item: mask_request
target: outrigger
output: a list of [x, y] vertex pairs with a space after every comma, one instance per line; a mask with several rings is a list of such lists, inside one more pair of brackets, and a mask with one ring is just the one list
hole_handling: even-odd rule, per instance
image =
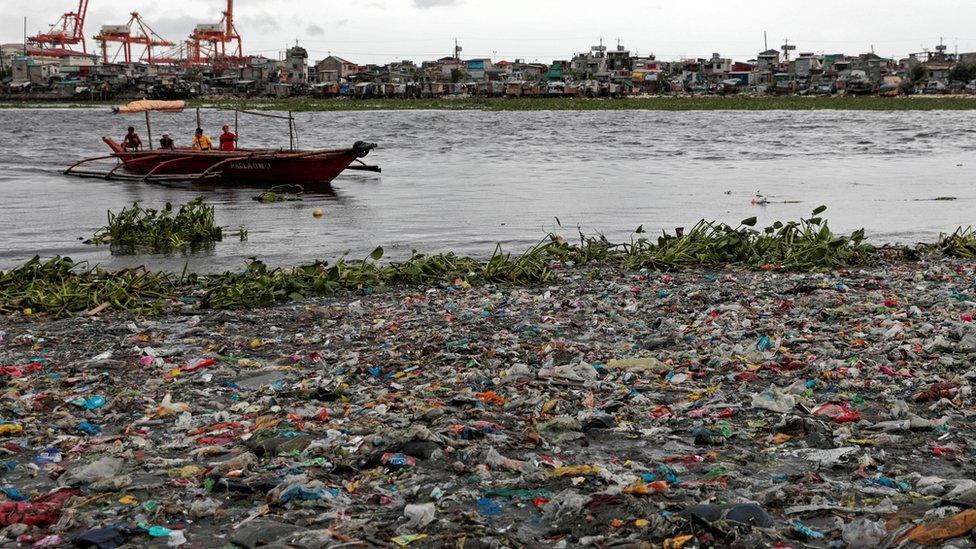
[[[150, 112], [182, 112], [185, 108], [185, 101], [165, 101], [139, 100], [114, 109], [117, 113], [145, 113], [149, 150], [128, 151], [108, 136], [102, 138], [112, 151], [109, 155], [84, 159], [69, 167], [64, 173], [71, 176], [145, 182], [170, 182], [209, 183], [221, 185], [241, 185], [272, 186], [284, 184], [297, 184], [308, 190], [326, 187], [343, 171], [350, 170], [381, 172], [380, 167], [365, 164], [361, 160], [377, 145], [358, 141], [351, 148], [328, 150], [301, 150], [296, 148], [297, 142], [294, 116], [231, 109], [235, 114], [235, 133], [237, 133], [239, 114], [245, 114], [287, 120], [289, 129], [289, 149], [240, 149], [233, 151], [204, 151], [187, 148], [153, 149]], [[108, 171], [87, 170], [81, 167], [92, 162], [115, 159], [118, 163]], [[197, 127], [200, 127], [200, 108], [197, 112]]]

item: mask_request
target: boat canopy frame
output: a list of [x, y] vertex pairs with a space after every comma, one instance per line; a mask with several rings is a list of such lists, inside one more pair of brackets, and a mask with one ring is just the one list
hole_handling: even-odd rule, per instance
[[[120, 107], [113, 107], [113, 113], [120, 114], [144, 113], [147, 132], [147, 138], [150, 151], [154, 150], [153, 146], [152, 131], [150, 112], [182, 112], [186, 109], [185, 101], [171, 101], [137, 100]], [[212, 106], [195, 106], [197, 129], [202, 127], [201, 109], [206, 109], [222, 111], [231, 111], [235, 112], [234, 119], [235, 135], [240, 136], [239, 129], [240, 114], [244, 114], [268, 118], [284, 120], [288, 121], [289, 137], [289, 150], [294, 151], [299, 147], [298, 132], [293, 112], [288, 111], [288, 116], [264, 112], [247, 110], [234, 107]]]

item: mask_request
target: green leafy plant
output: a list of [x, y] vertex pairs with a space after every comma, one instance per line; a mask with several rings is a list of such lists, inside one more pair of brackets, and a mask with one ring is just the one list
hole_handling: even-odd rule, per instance
[[[610, 270], [639, 268], [668, 269], [738, 266], [743, 268], [812, 271], [870, 265], [879, 259], [880, 251], [866, 242], [863, 229], [844, 235], [832, 233], [822, 215], [826, 207], [815, 208], [809, 218], [784, 223], [778, 221], [759, 230], [755, 217], [744, 220], [736, 226], [704, 220], [683, 235], [663, 234], [652, 240], [641, 225], [628, 242], [614, 243], [602, 235], [586, 236], [580, 230], [578, 243], [571, 243], [553, 233], [520, 255], [507, 254], [498, 245], [490, 257], [483, 260], [446, 253], [427, 255], [415, 252], [408, 260], [381, 263], [386, 251], [378, 246], [361, 261], [350, 261], [344, 256], [333, 263], [319, 262], [288, 268], [272, 268], [260, 261], [250, 261], [242, 271], [206, 275], [158, 273], [141, 268], [112, 272], [62, 257], [45, 261], [35, 258], [0, 275], [0, 313], [11, 313], [25, 309], [57, 315], [73, 314], [106, 304], [113, 309], [158, 311], [173, 305], [220, 309], [250, 309], [318, 296], [332, 296], [345, 292], [381, 291], [388, 287], [442, 284], [496, 284], [531, 285], [558, 282], [560, 270], [568, 266], [589, 266], [588, 280]], [[976, 229], [959, 229], [951, 235], [942, 235], [936, 244], [921, 246], [920, 250], [952, 257], [976, 258]]]
[[162, 252], [186, 248], [191, 245], [213, 243], [223, 240], [223, 229], [215, 223], [214, 207], [204, 203], [202, 198], [196, 198], [174, 210], [173, 204], [167, 202], [161, 210], [144, 208], [137, 202], [117, 213], [108, 211], [108, 225], [96, 232], [91, 241], [94, 245], [109, 244], [121, 250], [130, 247], [134, 249], [148, 249]]
[[950, 234], [941, 234], [936, 245], [943, 255], [954, 257], [970, 259], [976, 257], [976, 231], [972, 226], [964, 228], [960, 227], [954, 232]]

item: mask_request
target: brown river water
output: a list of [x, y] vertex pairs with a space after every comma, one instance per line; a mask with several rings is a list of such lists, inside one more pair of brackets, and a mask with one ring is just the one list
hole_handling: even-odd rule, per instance
[[[120, 139], [130, 124], [146, 138], [142, 115], [112, 115], [108, 109], [15, 109], [0, 109], [0, 269], [10, 268], [33, 256], [64, 255], [114, 268], [144, 264], [154, 268], [206, 270], [238, 269], [252, 256], [278, 266], [334, 258], [349, 250], [350, 258], [361, 258], [380, 244], [391, 258], [406, 258], [412, 250], [488, 256], [499, 242], [506, 251], [520, 252], [554, 231], [576, 238], [577, 226], [586, 234], [602, 233], [612, 240], [625, 240], [639, 224], [651, 231], [691, 226], [702, 217], [734, 223], [755, 214], [761, 223], [798, 218], [824, 203], [832, 229], [842, 232], [864, 227], [871, 241], [913, 243], [976, 221], [976, 112], [725, 111], [699, 112], [610, 111], [584, 112], [385, 111], [296, 114], [302, 148], [343, 148], [358, 140], [380, 143], [367, 160], [383, 167], [383, 174], [359, 172], [337, 178], [332, 194], [306, 195], [303, 201], [262, 205], [252, 200], [258, 189], [211, 190], [65, 177], [60, 171], [80, 158], [105, 154], [102, 134]], [[207, 250], [180, 254], [123, 256], [81, 242], [106, 222], [106, 213], [138, 201], [151, 208], [201, 195], [216, 206], [218, 221], [232, 230], [243, 224], [250, 234], [247, 243], [232, 237]], [[276, 120], [241, 116], [241, 147], [288, 146], [287, 126]], [[195, 114], [154, 114], [154, 135], [168, 130], [181, 145], [190, 140]], [[233, 114], [204, 110], [204, 127], [214, 136], [222, 123], [233, 123]], [[767, 206], [753, 206], [750, 199], [759, 190], [770, 199]], [[316, 206], [325, 210], [321, 220], [311, 215]]]

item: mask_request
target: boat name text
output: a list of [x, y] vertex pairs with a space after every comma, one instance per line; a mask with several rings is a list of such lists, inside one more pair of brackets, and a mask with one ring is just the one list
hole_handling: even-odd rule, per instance
[[234, 162], [230, 164], [230, 169], [247, 170], [268, 170], [270, 167], [269, 163], [263, 162], [247, 162], [244, 161], [240, 162]]

